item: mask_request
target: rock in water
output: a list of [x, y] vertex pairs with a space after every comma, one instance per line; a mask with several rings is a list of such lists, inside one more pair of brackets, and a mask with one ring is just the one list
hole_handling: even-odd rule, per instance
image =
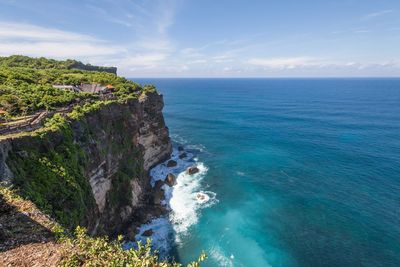
[[188, 168], [187, 168], [186, 172], [190, 175], [192, 175], [199, 172], [199, 169], [197, 167], [193, 166]]
[[171, 187], [175, 185], [176, 185], [176, 181], [175, 176], [171, 173], [167, 175], [165, 179], [165, 183], [169, 186]]
[[197, 193], [196, 197], [198, 198], [196, 199], [202, 200], [206, 199], [205, 198], [204, 194], [200, 193]]
[[185, 152], [179, 155], [180, 160], [181, 159], [188, 157], [187, 156], [187, 154]]
[[152, 235], [153, 234], [153, 230], [151, 229], [147, 229], [149, 230], [144, 231], [142, 235], [143, 236], [148, 237]]
[[183, 151], [184, 150], [183, 146], [178, 146], [178, 151]]
[[174, 160], [169, 160], [167, 164], [167, 167], [173, 167], [177, 166], [177, 162]]

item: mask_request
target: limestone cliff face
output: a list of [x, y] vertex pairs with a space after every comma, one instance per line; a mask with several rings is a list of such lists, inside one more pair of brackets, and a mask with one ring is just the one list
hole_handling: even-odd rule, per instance
[[[144, 147], [144, 153], [143, 157], [144, 161], [144, 169], [147, 171], [155, 165], [168, 158], [173, 150], [170, 142], [168, 129], [165, 125], [161, 112], [163, 105], [163, 99], [153, 94], [150, 95], [147, 95], [140, 100], [143, 104], [143, 123], [141, 123], [139, 132], [138, 141], [139, 144]], [[152, 115], [157, 113], [157, 116]]]
[[[42, 184], [51, 179], [58, 180], [47, 187], [54, 191], [60, 183], [72, 188], [60, 188], [60, 199], [64, 204], [53, 203], [57, 193], [42, 191], [43, 199], [48, 202], [52, 209], [52, 214], [57, 217], [61, 213], [81, 208], [85, 211], [79, 223], [86, 225], [92, 234], [114, 234], [122, 230], [125, 224], [133, 220], [146, 220], [146, 212], [152, 209], [153, 202], [148, 172], [151, 167], [167, 159], [170, 155], [172, 149], [168, 129], [165, 124], [162, 111], [164, 105], [162, 96], [157, 93], [149, 93], [142, 95], [139, 100], [130, 100], [126, 103], [118, 103], [110, 104], [88, 114], [82, 119], [71, 122], [67, 133], [54, 132], [45, 137], [28, 137], [9, 139], [0, 142], [0, 180], [7, 180], [28, 193], [28, 197], [37, 197], [29, 191], [30, 186], [41, 179], [40, 174], [30, 167], [34, 164], [43, 165], [44, 159], [49, 159], [47, 165], [55, 169]], [[73, 175], [84, 177], [76, 183], [64, 182]], [[67, 155], [72, 149], [79, 157]], [[81, 193], [77, 196], [74, 195], [74, 186]], [[57, 177], [58, 170], [62, 170], [60, 182]]]

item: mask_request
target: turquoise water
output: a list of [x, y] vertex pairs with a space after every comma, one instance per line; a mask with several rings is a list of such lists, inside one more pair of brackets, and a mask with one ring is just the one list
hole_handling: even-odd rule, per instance
[[[181, 200], [197, 190], [216, 194], [211, 204], [192, 206], [184, 201], [176, 201], [184, 204], [175, 209], [186, 209], [178, 226], [186, 222], [184, 229], [176, 234], [170, 254], [184, 263], [196, 258], [203, 249], [209, 256], [203, 266], [400, 266], [400, 79], [134, 79], [141, 83], [153, 83], [164, 96], [165, 104], [164, 115], [176, 148], [180, 144], [193, 155], [195, 164], [201, 164], [204, 168], [194, 189], [186, 194], [177, 192]], [[191, 183], [186, 179], [181, 186]]]

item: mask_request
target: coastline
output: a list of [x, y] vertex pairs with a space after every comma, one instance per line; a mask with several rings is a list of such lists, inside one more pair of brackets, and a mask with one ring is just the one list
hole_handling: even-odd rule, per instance
[[[163, 195], [160, 201], [167, 214], [156, 217], [136, 228], [136, 234], [134, 240], [126, 241], [123, 248], [128, 249], [136, 246], [136, 241], [141, 241], [142, 245], [146, 243], [149, 237], [152, 241], [152, 248], [158, 251], [161, 258], [166, 259], [176, 258], [173, 252], [175, 247], [179, 245], [183, 236], [188, 235], [191, 227], [196, 224], [201, 214], [201, 210], [212, 206], [217, 203], [216, 193], [203, 190], [202, 181], [207, 173], [208, 169], [203, 162], [199, 161], [198, 155], [199, 151], [180, 144], [175, 144], [172, 151], [171, 158], [157, 165], [150, 170], [151, 183], [152, 189], [160, 190]], [[175, 180], [172, 186], [168, 184], [167, 176], [171, 174], [175, 176]], [[188, 168], [193, 167], [198, 168], [198, 172], [194, 174], [188, 174]], [[176, 166], [168, 167], [168, 163], [172, 161], [176, 162]]]

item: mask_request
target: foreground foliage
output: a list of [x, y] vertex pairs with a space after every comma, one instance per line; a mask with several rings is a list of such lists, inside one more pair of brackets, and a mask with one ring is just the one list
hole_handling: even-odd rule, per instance
[[[59, 256], [58, 265], [66, 267], [85, 266], [135, 266], [148, 267], [152, 266], [163, 267], [178, 267], [183, 265], [177, 263], [170, 263], [159, 258], [157, 252], [151, 251], [151, 242], [149, 238], [145, 246], [139, 242], [136, 248], [125, 250], [122, 247], [122, 236], [119, 236], [117, 240], [110, 240], [106, 237], [91, 237], [87, 235], [85, 228], [77, 227], [74, 234], [69, 234], [68, 230], [64, 228], [40, 210], [35, 204], [19, 195], [19, 191], [0, 184], [0, 198], [5, 200], [7, 205], [12, 206], [17, 212], [9, 216], [21, 217], [19, 213], [22, 213], [36, 223], [38, 227], [47, 229], [54, 234], [54, 238], [46, 238], [42, 239], [50, 246], [54, 246]], [[22, 221], [20, 225], [13, 225], [13, 228], [18, 228], [18, 236], [13, 236], [14, 239], [23, 238], [24, 235], [41, 234], [45, 231], [26, 226]], [[199, 267], [201, 262], [206, 259], [206, 255], [202, 253], [198, 260], [187, 265], [187, 267]], [[46, 264], [46, 259], [42, 259], [42, 264]], [[37, 264], [39, 262], [32, 262], [32, 265]], [[18, 243], [18, 239], [13, 241]], [[30, 255], [25, 255], [28, 259]]]
[[[147, 240], [147, 244], [144, 245], [138, 242], [138, 248], [134, 249], [124, 250], [122, 247], [122, 236], [119, 236], [117, 240], [109, 241], [107, 237], [101, 237], [93, 238], [88, 236], [84, 228], [78, 227], [75, 233], [75, 238], [71, 239], [67, 239], [68, 248], [67, 249], [67, 256], [61, 263], [61, 265], [70, 267], [77, 266], [141, 266], [176, 267], [183, 266], [178, 263], [170, 263], [166, 261], [160, 261], [160, 260], [156, 252], [152, 252], [150, 239]], [[206, 259], [206, 255], [204, 253], [200, 255], [198, 260], [187, 265], [189, 267], [196, 267], [200, 266], [200, 263]]]

